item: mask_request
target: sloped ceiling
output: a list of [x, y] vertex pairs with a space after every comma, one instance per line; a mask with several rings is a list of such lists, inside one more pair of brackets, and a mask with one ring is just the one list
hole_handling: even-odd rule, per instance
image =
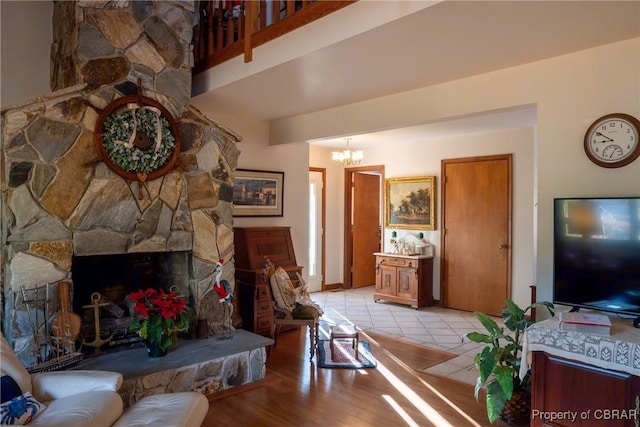
[[[640, 1], [444, 1], [336, 43], [266, 69], [260, 72], [242, 77], [196, 96], [195, 104], [206, 103], [226, 115], [239, 115], [258, 120], [270, 121], [335, 107], [523, 64], [640, 36]], [[535, 114], [520, 111], [522, 120], [535, 121]], [[466, 121], [469, 126], [481, 123], [477, 121]], [[491, 115], [492, 122], [499, 123], [495, 115]], [[462, 124], [451, 122], [458, 130]], [[331, 146], [336, 141], [324, 141]]]

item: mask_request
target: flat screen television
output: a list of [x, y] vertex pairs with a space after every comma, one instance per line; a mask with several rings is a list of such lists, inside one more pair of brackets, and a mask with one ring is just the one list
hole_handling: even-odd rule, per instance
[[622, 198], [558, 198], [554, 200], [554, 256], [553, 273], [554, 277], [553, 296], [553, 303], [582, 308], [612, 312], [640, 317], [640, 197], [626, 197]]

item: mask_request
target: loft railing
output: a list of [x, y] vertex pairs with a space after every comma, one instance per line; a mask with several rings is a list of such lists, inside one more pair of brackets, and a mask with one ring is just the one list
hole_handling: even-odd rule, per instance
[[193, 42], [194, 50], [194, 66], [193, 73], [197, 74], [223, 62], [243, 54], [245, 62], [251, 62], [254, 48], [327, 15], [357, 1], [319, 0], [255, 0], [245, 1], [215, 0], [215, 1], [198, 1], [198, 20], [194, 30]]

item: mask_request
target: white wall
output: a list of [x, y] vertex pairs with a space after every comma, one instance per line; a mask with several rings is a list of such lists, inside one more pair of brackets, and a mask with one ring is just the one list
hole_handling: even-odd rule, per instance
[[[332, 149], [315, 146], [310, 146], [308, 162], [310, 167], [326, 168], [326, 195], [325, 242], [325, 284], [332, 284], [343, 283], [344, 233], [344, 168], [331, 161], [331, 153]], [[367, 165], [373, 164], [368, 161]]]
[[[533, 282], [538, 288], [538, 298], [546, 301], [552, 299], [552, 205], [554, 197], [640, 195], [640, 159], [623, 168], [609, 169], [599, 167], [589, 161], [584, 152], [583, 141], [585, 131], [594, 120], [608, 113], [621, 112], [640, 117], [640, 38], [629, 40], [529, 64], [328, 110], [285, 119], [272, 124], [270, 131], [272, 140], [282, 142], [307, 140], [368, 132], [374, 129], [399, 127], [403, 125], [425, 123], [519, 106], [536, 106], [538, 118], [534, 151], [535, 165], [533, 172], [534, 245], [533, 260], [535, 264]], [[392, 158], [387, 161], [387, 177], [391, 177], [399, 156], [394, 149]], [[403, 158], [402, 176], [409, 176], [405, 168], [415, 168], [414, 156]], [[518, 299], [530, 291], [521, 287], [532, 284], [521, 282], [513, 292]]]
[[[306, 230], [308, 209], [306, 205], [308, 166], [327, 167], [327, 236], [326, 283], [342, 282], [343, 182], [344, 172], [330, 163], [330, 149], [310, 147], [308, 160], [298, 143], [290, 144], [286, 142], [363, 133], [376, 129], [448, 119], [515, 107], [535, 106], [538, 120], [536, 129], [508, 130], [490, 135], [479, 135], [424, 142], [401, 150], [396, 146], [385, 150], [367, 149], [364, 165], [385, 164], [386, 178], [432, 174], [439, 176], [440, 159], [512, 152], [514, 156], [513, 298], [519, 305], [529, 303], [530, 285], [538, 286], [538, 299], [552, 300], [552, 203], [554, 197], [640, 195], [640, 160], [620, 169], [607, 169], [596, 166], [587, 159], [583, 147], [584, 132], [597, 117], [613, 112], [624, 112], [640, 118], [640, 39], [634, 39], [534, 63], [337, 108], [281, 120], [271, 125], [234, 122], [232, 118], [213, 117], [245, 136], [252, 134], [251, 143], [241, 142], [239, 167], [275, 170], [272, 166], [276, 160], [285, 172], [287, 185], [294, 181], [301, 191], [295, 203], [300, 209], [291, 209], [289, 189], [285, 188], [285, 217], [278, 220], [254, 219], [251, 225], [291, 225], [299, 263], [306, 259], [307, 236], [297, 228]], [[439, 256], [439, 231], [426, 233], [426, 238], [437, 246], [435, 255]], [[437, 257], [434, 294], [439, 298], [439, 259]], [[267, 146], [270, 139], [285, 144]], [[279, 162], [286, 155], [287, 161]]]
[[[440, 300], [441, 194], [441, 160], [465, 157], [501, 154], [513, 154], [513, 299], [519, 303], [528, 305], [530, 298], [529, 286], [533, 284], [534, 270], [533, 256], [534, 242], [533, 211], [534, 129], [513, 129], [504, 131], [442, 139], [431, 139], [409, 144], [397, 144], [392, 141], [382, 142], [365, 151], [365, 159], [360, 166], [375, 165], [385, 165], [385, 178], [391, 178], [436, 175], [437, 194], [436, 231], [423, 231], [425, 239], [434, 246], [434, 297]], [[310, 151], [310, 166], [327, 167], [327, 247], [332, 249], [327, 251], [327, 283], [342, 282], [343, 252], [343, 186], [344, 178], [343, 169], [330, 164], [330, 149], [312, 147]], [[396, 230], [399, 239], [408, 234], [416, 235], [419, 230]], [[389, 244], [390, 230], [385, 230], [384, 242], [386, 251], [391, 249]]]
[[1, 0], [0, 5], [0, 51], [2, 55], [0, 62], [0, 106], [6, 107], [16, 104], [21, 104], [50, 92], [50, 48], [52, 40], [52, 27], [53, 1], [29, 1], [27, 8], [24, 1], [11, 1]]
[[[214, 116], [207, 113], [207, 104], [194, 99], [192, 103], [210, 118], [219, 122], [241, 135], [243, 139], [236, 145], [241, 152], [238, 162], [238, 168], [284, 172], [284, 190], [283, 217], [235, 217], [233, 223], [234, 227], [269, 226], [291, 226], [291, 234], [298, 265], [305, 267], [308, 263], [308, 250], [309, 240], [308, 231], [309, 209], [309, 189], [308, 170], [309, 146], [305, 143], [301, 143], [273, 146], [268, 146], [268, 124], [264, 122], [249, 122], [237, 117]], [[304, 276], [308, 277], [308, 271], [303, 270]]]

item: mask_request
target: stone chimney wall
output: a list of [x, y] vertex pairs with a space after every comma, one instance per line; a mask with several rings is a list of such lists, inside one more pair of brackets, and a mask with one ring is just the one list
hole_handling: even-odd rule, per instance
[[53, 41], [51, 49], [51, 90], [58, 90], [84, 83], [91, 90], [107, 85], [114, 86], [120, 84], [124, 86], [120, 92], [136, 94], [131, 84], [140, 80], [147, 96], [152, 91], [156, 93], [161, 103], [177, 117], [181, 116], [191, 98], [192, 39], [194, 6], [193, 1], [57, 1], [54, 6], [53, 27]]
[[[55, 91], [23, 105], [9, 107], [1, 112], [2, 142], [0, 153], [1, 195], [0, 220], [2, 243], [0, 258], [3, 303], [2, 329], [25, 365], [33, 365], [35, 340], [32, 324], [34, 309], [26, 306], [21, 296], [22, 290], [50, 284], [51, 304], [46, 312], [52, 317], [59, 309], [57, 284], [64, 280], [72, 284], [71, 265], [72, 256], [142, 252], [192, 251], [189, 288], [180, 290], [188, 295], [200, 318], [207, 319], [210, 335], [232, 329], [229, 312], [211, 291], [215, 261], [225, 259], [222, 278], [234, 285], [232, 214], [232, 181], [239, 153], [236, 144], [241, 138], [231, 130], [208, 118], [189, 104], [191, 85], [190, 56], [192, 1], [79, 1], [55, 3], [51, 84]], [[114, 99], [136, 93], [139, 80], [143, 95], [160, 102], [177, 120], [182, 144], [176, 168], [156, 180], [142, 182], [126, 180], [111, 170], [99, 157], [94, 141], [94, 131], [99, 113]]]

